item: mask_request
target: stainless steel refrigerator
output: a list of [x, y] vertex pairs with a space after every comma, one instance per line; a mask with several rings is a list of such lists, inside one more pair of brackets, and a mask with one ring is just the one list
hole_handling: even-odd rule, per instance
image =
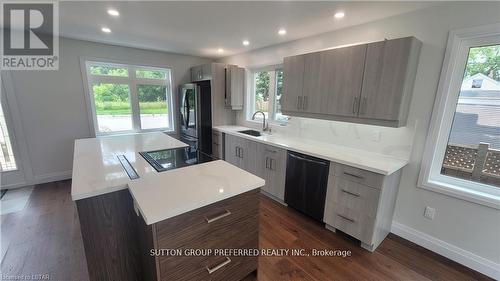
[[211, 92], [210, 81], [200, 81], [200, 82], [184, 84], [180, 86], [179, 91], [180, 129], [180, 140], [188, 144], [192, 147], [205, 153], [211, 155], [212, 151], [211, 138], [212, 134], [211, 109]]

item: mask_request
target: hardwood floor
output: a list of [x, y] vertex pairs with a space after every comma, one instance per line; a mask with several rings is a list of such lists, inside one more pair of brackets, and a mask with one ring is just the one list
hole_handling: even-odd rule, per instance
[[[353, 256], [348, 257], [305, 257], [293, 256], [271, 257], [260, 257], [258, 276], [249, 276], [245, 280], [407, 280], [492, 280], [487, 277], [396, 236], [390, 235], [373, 254], [359, 247], [356, 241], [340, 233], [333, 233], [325, 229], [323, 225], [314, 221], [291, 209], [283, 206], [261, 195], [260, 216], [260, 247], [275, 249], [317, 249], [350, 250]], [[65, 280], [88, 281], [88, 274], [76, 208], [70, 197], [70, 180], [36, 186], [26, 207], [23, 211], [0, 216], [1, 242], [0, 248], [2, 276], [42, 274], [49, 274], [50, 280], [67, 281]]]

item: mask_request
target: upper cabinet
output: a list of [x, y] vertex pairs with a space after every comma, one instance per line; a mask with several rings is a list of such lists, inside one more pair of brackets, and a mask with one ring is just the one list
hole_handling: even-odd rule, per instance
[[[244, 69], [235, 65], [225, 65], [216, 63], [211, 63], [203, 65], [191, 67], [191, 82], [195, 82], [207, 80], [212, 80], [213, 84], [223, 83], [224, 107], [234, 110], [240, 110], [243, 108], [244, 86], [244, 77], [245, 73]], [[223, 66], [223, 74], [219, 70], [221, 65]]]
[[243, 109], [244, 84], [244, 77], [245, 73], [244, 69], [235, 65], [227, 65], [225, 72], [226, 73], [225, 78], [226, 83], [225, 100], [225, 106], [230, 108], [234, 110], [239, 110]]
[[360, 105], [359, 116], [363, 118], [377, 119], [390, 121], [394, 121], [396, 125], [401, 126], [405, 125], [414, 84], [421, 44], [422, 43], [413, 37], [404, 38], [373, 43], [368, 45], [366, 56]]
[[191, 81], [194, 82], [207, 80], [211, 80], [212, 78], [212, 64], [204, 64], [206, 65], [195, 66], [191, 68]]
[[283, 89], [284, 93], [281, 100], [282, 111], [292, 112], [297, 112], [302, 110], [303, 83], [304, 73], [304, 54], [299, 56], [287, 57], [284, 58], [283, 72], [287, 74], [283, 76]]
[[414, 37], [397, 39], [330, 50], [284, 58], [284, 93], [282, 105], [283, 112], [288, 115], [344, 121], [397, 127], [405, 125], [417, 66], [421, 43]]

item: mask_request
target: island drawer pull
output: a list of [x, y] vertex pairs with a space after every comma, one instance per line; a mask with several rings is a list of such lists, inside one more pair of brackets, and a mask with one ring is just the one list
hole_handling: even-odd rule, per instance
[[206, 223], [211, 223], [223, 218], [232, 214], [229, 210], [228, 211], [227, 209], [223, 211], [225, 212], [221, 214], [212, 218], [205, 217], [205, 220], [208, 222]]
[[344, 189], [341, 189], [341, 191], [347, 194], [351, 195], [355, 197], [360, 197], [360, 194], [359, 194], [352, 192], [349, 191]]
[[347, 172], [343, 172], [344, 174], [350, 176], [360, 179], [364, 179], [365, 178], [359, 175], [354, 174]]
[[337, 214], [337, 216], [343, 219], [352, 222], [350, 223], [355, 223], [355, 220], [339, 214]]
[[231, 263], [231, 259], [229, 257], [225, 257], [226, 259], [226, 260], [219, 264], [211, 268], [207, 266], [206, 269], [207, 270], [209, 274], [211, 274], [215, 272], [223, 267], [228, 264]]

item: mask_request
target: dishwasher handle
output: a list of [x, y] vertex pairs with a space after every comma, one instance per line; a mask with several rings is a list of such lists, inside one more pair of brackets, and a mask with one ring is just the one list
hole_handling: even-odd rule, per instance
[[322, 161], [308, 158], [297, 155], [291, 152], [289, 152], [288, 155], [293, 158], [303, 161], [305, 161], [314, 163], [322, 165], [328, 165], [329, 163], [328, 161], [324, 160]]

